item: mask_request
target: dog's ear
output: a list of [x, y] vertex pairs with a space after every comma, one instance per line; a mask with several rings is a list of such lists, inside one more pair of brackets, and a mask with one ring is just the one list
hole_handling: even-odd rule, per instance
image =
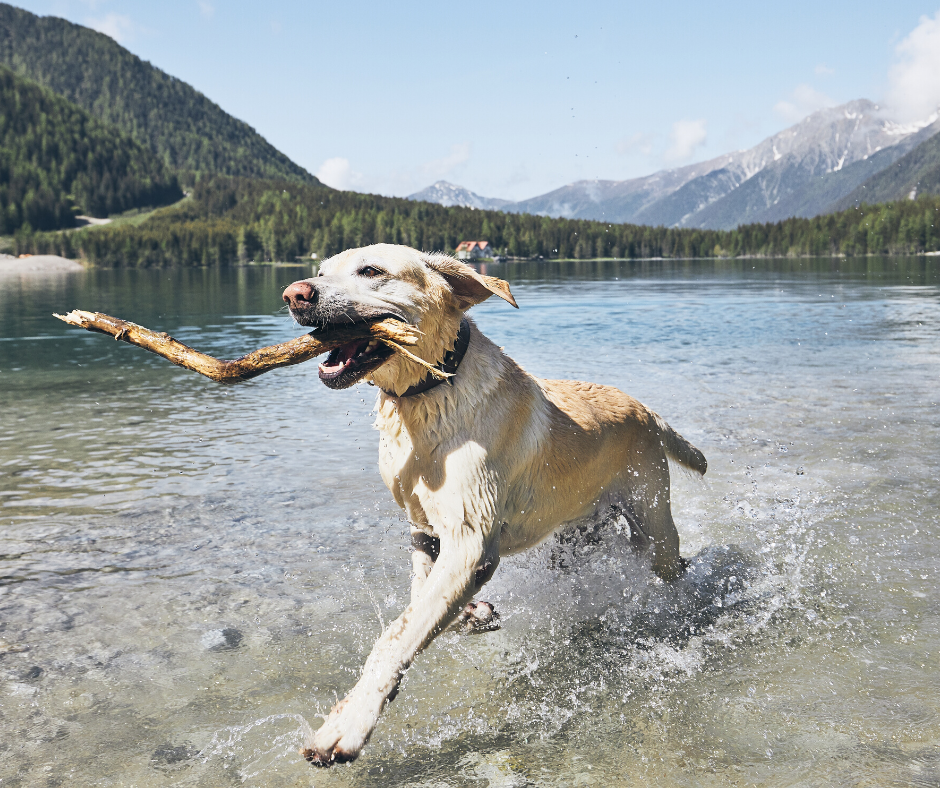
[[463, 308], [466, 309], [485, 300], [494, 294], [518, 308], [507, 282], [498, 278], [480, 274], [470, 266], [446, 255], [428, 255], [426, 259], [428, 266], [444, 277]]

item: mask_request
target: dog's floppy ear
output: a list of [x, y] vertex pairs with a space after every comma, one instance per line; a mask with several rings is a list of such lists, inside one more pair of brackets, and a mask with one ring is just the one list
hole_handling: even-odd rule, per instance
[[428, 255], [425, 260], [428, 266], [443, 276], [460, 302], [462, 307], [466, 309], [485, 300], [494, 294], [518, 308], [507, 282], [498, 278], [480, 274], [470, 266], [446, 255]]

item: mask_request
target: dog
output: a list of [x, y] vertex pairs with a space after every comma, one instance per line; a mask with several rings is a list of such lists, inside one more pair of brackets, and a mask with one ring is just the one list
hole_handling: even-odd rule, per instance
[[635, 539], [649, 550], [653, 570], [663, 581], [678, 578], [686, 568], [670, 509], [669, 457], [701, 475], [707, 468], [705, 456], [645, 406], [615, 388], [589, 383], [534, 378], [508, 357], [464, 313], [494, 294], [518, 309], [508, 284], [447, 255], [421, 252], [402, 246], [381, 244], [345, 251], [322, 262], [316, 277], [294, 282], [282, 294], [295, 321], [321, 331], [332, 326], [394, 318], [416, 327], [421, 337], [411, 353], [439, 369], [440, 375], [375, 340], [354, 341], [336, 349], [319, 366], [319, 379], [330, 388], [343, 389], [365, 380], [379, 388], [376, 425], [380, 433], [379, 466], [383, 480], [411, 523], [413, 569], [410, 605], [379, 637], [355, 686], [305, 744], [304, 757], [318, 767], [351, 761], [360, 753], [416, 655], [456, 619], [464, 628], [488, 629], [499, 625], [491, 604], [471, 600], [494, 573], [502, 557], [533, 547], [558, 531], [570, 531], [616, 514], [626, 516]]

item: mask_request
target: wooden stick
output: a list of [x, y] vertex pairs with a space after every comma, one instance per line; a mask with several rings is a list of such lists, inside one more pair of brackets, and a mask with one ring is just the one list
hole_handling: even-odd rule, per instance
[[415, 328], [397, 320], [388, 319], [369, 324], [339, 326], [307, 334], [280, 344], [263, 348], [231, 361], [221, 360], [199, 352], [174, 339], [167, 334], [155, 332], [131, 322], [112, 317], [101, 313], [74, 310], [66, 315], [53, 314], [59, 319], [71, 325], [108, 335], [162, 356], [178, 366], [194, 371], [221, 383], [235, 383], [250, 379], [276, 368], [299, 364], [349, 342], [361, 339], [376, 338], [399, 353], [429, 369], [436, 376], [445, 378], [445, 374], [409, 352], [403, 345], [417, 344], [419, 332]]

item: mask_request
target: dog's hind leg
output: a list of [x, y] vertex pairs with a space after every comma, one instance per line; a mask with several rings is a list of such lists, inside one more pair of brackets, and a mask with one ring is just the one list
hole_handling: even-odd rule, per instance
[[[425, 581], [440, 553], [440, 540], [413, 526], [411, 530], [412, 548], [412, 582], [411, 597], [413, 602], [417, 599]], [[493, 631], [500, 628], [499, 616], [491, 603], [484, 601], [471, 601], [460, 612], [455, 623], [458, 629], [467, 633], [479, 633]], [[480, 589], [491, 577], [496, 563], [491, 556], [484, 555], [483, 561], [477, 568], [475, 575], [475, 591]]]
[[651, 541], [641, 526], [633, 504], [629, 499], [625, 499], [623, 503], [612, 505], [609, 519], [618, 533], [622, 533], [623, 527], [621, 523], [625, 524], [631, 548], [638, 554], [649, 549]]
[[[456, 627], [461, 631], [468, 634], [475, 634], [494, 631], [500, 628], [500, 617], [491, 603], [487, 601], [475, 600], [468, 603], [458, 615], [456, 623]], [[480, 590], [483, 586], [492, 576], [499, 561], [498, 550], [498, 543], [492, 542], [475, 571], [475, 592]]]
[[642, 482], [634, 491], [634, 511], [637, 524], [648, 541], [648, 549], [650, 553], [653, 571], [662, 579], [668, 581], [678, 578], [684, 573], [687, 563], [680, 555], [680, 539], [671, 514], [669, 466], [664, 453], [646, 466], [644, 472]]
[[643, 524], [648, 529], [650, 537], [650, 549], [653, 571], [662, 579], [668, 581], [676, 579], [683, 574], [688, 564], [680, 555], [679, 544], [679, 537], [671, 515], [668, 499], [665, 503], [661, 502], [644, 517]]

